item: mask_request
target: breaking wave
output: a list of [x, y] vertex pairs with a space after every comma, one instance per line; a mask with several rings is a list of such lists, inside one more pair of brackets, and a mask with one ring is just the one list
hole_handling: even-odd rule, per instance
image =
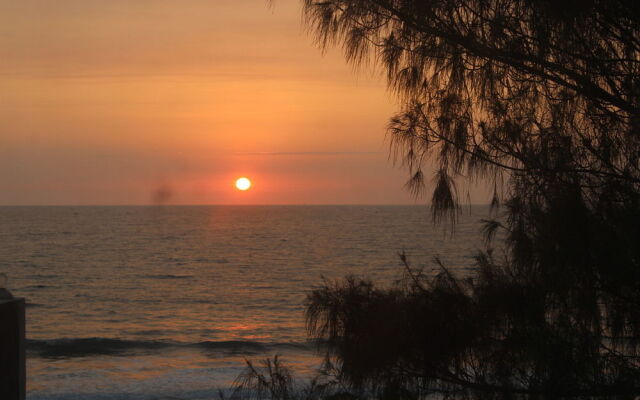
[[154, 352], [174, 348], [192, 348], [223, 353], [231, 355], [255, 354], [271, 352], [281, 350], [311, 351], [315, 348], [313, 342], [289, 342], [283, 343], [234, 340], [226, 341], [205, 341], [194, 343], [185, 343], [162, 341], [129, 340], [93, 337], [95, 338], [66, 338], [46, 340], [27, 340], [27, 350], [30, 355], [43, 358], [67, 358], [100, 355], [109, 355], [116, 356], [139, 352]]
[[193, 278], [193, 275], [186, 275], [166, 274], [158, 274], [154, 275], [143, 275], [142, 277], [146, 278], [157, 279], [186, 279]]

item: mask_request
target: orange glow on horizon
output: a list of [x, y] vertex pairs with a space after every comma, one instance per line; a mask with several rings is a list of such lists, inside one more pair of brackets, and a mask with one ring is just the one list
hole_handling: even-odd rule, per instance
[[[0, 5], [1, 34], [0, 101], [0, 205], [86, 205], [212, 204], [239, 205], [278, 204], [414, 204], [411, 195], [401, 190], [406, 171], [389, 166], [383, 140], [388, 117], [395, 112], [396, 101], [387, 93], [383, 75], [367, 68], [356, 74], [337, 48], [324, 53], [313, 46], [313, 38], [301, 30], [299, 2], [279, 2], [271, 9], [264, 1], [200, 0], [141, 2], [85, 0], [81, 2], [5, 2]], [[235, 185], [239, 177], [249, 178], [246, 190]]]

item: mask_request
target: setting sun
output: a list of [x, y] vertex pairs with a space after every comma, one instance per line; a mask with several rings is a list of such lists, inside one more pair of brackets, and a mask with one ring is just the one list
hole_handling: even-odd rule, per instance
[[244, 191], [248, 190], [251, 186], [252, 185], [251, 181], [247, 178], [246, 177], [242, 177], [238, 179], [237, 179], [235, 183], [236, 188], [239, 190]]

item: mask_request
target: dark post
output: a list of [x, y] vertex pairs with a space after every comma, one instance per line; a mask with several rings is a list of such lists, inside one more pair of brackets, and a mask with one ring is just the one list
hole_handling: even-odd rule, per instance
[[15, 298], [4, 288], [0, 286], [0, 398], [4, 400], [24, 400], [26, 392], [26, 360], [25, 337], [25, 300], [22, 298]]

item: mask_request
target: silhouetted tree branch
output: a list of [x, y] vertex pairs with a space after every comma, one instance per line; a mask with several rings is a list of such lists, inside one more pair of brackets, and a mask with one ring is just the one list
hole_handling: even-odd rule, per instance
[[[461, 180], [482, 181], [494, 188], [494, 204], [502, 204], [500, 221], [486, 221], [487, 250], [477, 256], [477, 273], [465, 280], [444, 270], [435, 277], [410, 272], [406, 257], [402, 259], [410, 279], [406, 285], [387, 290], [354, 278], [314, 291], [308, 298], [309, 334], [329, 340], [328, 355], [346, 382], [382, 395], [423, 397], [431, 393], [458, 398], [628, 397], [640, 393], [640, 71], [640, 3], [635, 1], [461, 0], [304, 0], [305, 20], [322, 47], [341, 44], [350, 63], [373, 63], [386, 71], [387, 81], [402, 101], [402, 108], [390, 121], [388, 130], [393, 157], [407, 167], [411, 177], [406, 186], [418, 195], [425, 189], [425, 166], [434, 166], [431, 203], [436, 217], [447, 215], [455, 219], [460, 198], [455, 185]], [[504, 231], [503, 254], [498, 261], [490, 249], [496, 231]]]

